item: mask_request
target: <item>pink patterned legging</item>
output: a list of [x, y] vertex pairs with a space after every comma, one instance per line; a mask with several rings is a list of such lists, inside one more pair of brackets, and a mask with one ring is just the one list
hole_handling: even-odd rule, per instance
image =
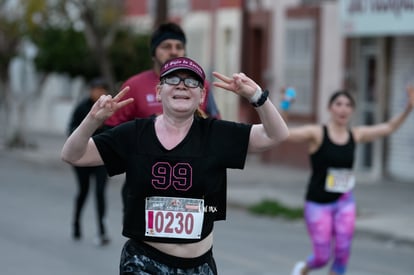
[[304, 214], [309, 235], [311, 239], [313, 248], [313, 255], [309, 256], [307, 263], [308, 269], [316, 269], [325, 266], [329, 261], [334, 250], [334, 261], [331, 270], [337, 274], [345, 274], [346, 268], [350, 255], [356, 215], [356, 206], [353, 194], [350, 192], [344, 194], [335, 202], [326, 204], [322, 204], [308, 201], [305, 204]]

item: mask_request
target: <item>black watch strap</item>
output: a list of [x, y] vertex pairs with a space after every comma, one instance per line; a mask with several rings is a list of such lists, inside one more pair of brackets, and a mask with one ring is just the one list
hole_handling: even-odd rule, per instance
[[259, 99], [258, 98], [257, 102], [251, 103], [255, 108], [259, 107], [263, 105], [267, 99], [269, 94], [269, 91], [268, 90], [264, 90], [261, 95]]

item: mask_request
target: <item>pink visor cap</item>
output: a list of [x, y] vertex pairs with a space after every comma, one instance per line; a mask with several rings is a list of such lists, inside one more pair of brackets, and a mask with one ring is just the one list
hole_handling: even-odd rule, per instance
[[179, 70], [184, 70], [193, 72], [203, 83], [205, 79], [205, 74], [201, 66], [191, 59], [186, 57], [179, 57], [167, 61], [161, 68], [160, 73], [160, 79], [173, 72]]

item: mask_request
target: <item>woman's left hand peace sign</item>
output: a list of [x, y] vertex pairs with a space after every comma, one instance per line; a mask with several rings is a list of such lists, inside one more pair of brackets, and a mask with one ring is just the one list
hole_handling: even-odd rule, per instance
[[232, 91], [237, 94], [249, 100], [255, 93], [258, 88], [261, 89], [254, 81], [243, 73], [235, 73], [232, 77], [228, 77], [224, 75], [217, 72], [213, 72], [213, 76], [221, 80], [223, 82], [213, 82], [214, 86], [227, 90]]

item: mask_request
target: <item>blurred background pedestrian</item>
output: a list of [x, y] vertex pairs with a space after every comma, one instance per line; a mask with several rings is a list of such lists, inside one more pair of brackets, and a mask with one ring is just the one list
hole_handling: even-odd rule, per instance
[[[77, 192], [75, 198], [72, 227], [72, 236], [74, 240], [80, 240], [82, 237], [81, 217], [89, 191], [91, 178], [95, 178], [95, 195], [97, 226], [98, 226], [97, 235], [97, 241], [98, 245], [107, 245], [110, 241], [105, 224], [106, 204], [105, 195], [105, 191], [108, 179], [107, 172], [105, 166], [101, 165], [100, 166], [84, 167], [73, 166], [77, 182]], [[88, 92], [88, 96], [77, 104], [71, 117], [68, 132], [68, 136], [76, 129], [88, 113], [93, 105], [100, 97], [102, 95], [108, 94], [108, 84], [101, 78], [96, 78], [89, 83]], [[102, 127], [95, 131], [94, 135], [102, 132], [103, 128]]]

